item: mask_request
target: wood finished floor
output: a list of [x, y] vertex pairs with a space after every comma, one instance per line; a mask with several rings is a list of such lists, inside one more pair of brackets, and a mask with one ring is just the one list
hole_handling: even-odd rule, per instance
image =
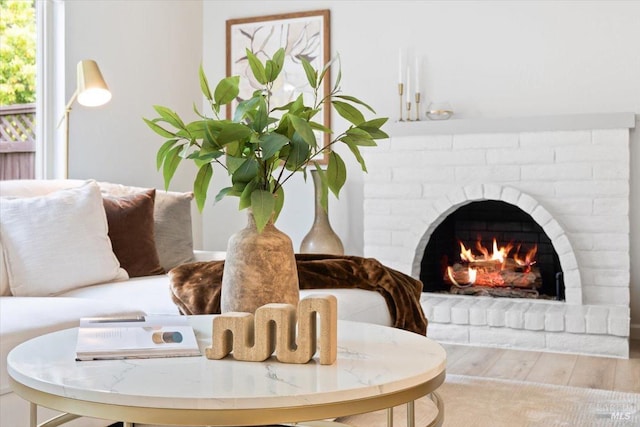
[[508, 379], [586, 388], [593, 388], [626, 392], [640, 393], [640, 340], [631, 340], [630, 359], [623, 359], [516, 350], [477, 347], [447, 344], [442, 344], [447, 353], [447, 373], [501, 379]]

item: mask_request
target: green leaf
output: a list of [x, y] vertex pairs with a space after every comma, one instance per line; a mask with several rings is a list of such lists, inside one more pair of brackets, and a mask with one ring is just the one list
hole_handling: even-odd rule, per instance
[[206, 122], [204, 138], [203, 140], [207, 144], [203, 144], [203, 148], [209, 146], [213, 149], [221, 149], [222, 145], [218, 142], [217, 138], [219, 134], [221, 129], [219, 125], [220, 122], [210, 120]]
[[328, 127], [322, 124], [316, 122], [310, 121], [309, 120], [309, 124], [313, 130], [317, 130], [322, 132], [324, 133], [328, 133], [330, 134], [334, 132]]
[[367, 104], [358, 99], [352, 96], [344, 95], [336, 95], [335, 97], [342, 99], [347, 100], [351, 102], [356, 103], [365, 107], [370, 111], [375, 114], [375, 111]]
[[228, 170], [229, 175], [231, 175], [245, 162], [245, 158], [236, 157], [229, 155], [227, 155], [226, 160], [227, 172]]
[[204, 70], [202, 64], [200, 64], [199, 71], [199, 78], [201, 90], [207, 100], [211, 101], [212, 97], [208, 82], [208, 80], [204, 72]]
[[214, 100], [217, 105], [224, 105], [229, 103], [237, 97], [239, 93], [239, 76], [231, 76], [221, 80], [216, 87], [214, 94]]
[[356, 126], [365, 121], [363, 114], [356, 108], [349, 104], [344, 102], [338, 101], [332, 101], [332, 104], [340, 116], [341, 116]]
[[301, 58], [301, 61], [308, 81], [310, 86], [315, 89], [317, 89], [318, 85], [318, 79], [317, 72], [313, 67], [305, 58]]
[[253, 120], [252, 127], [255, 132], [261, 133], [267, 125], [268, 117], [267, 107], [265, 99], [261, 97], [258, 101], [258, 105], [254, 115]]
[[307, 121], [295, 115], [289, 114], [288, 116], [293, 126], [296, 131], [308, 145], [312, 147], [316, 147], [317, 145], [316, 139], [313, 130]]
[[246, 116], [249, 111], [253, 111], [263, 97], [261, 96], [255, 96], [253, 97], [239, 102], [234, 113], [233, 120], [235, 122], [241, 122]]
[[176, 128], [180, 129], [184, 129], [185, 125], [177, 113], [166, 107], [155, 105], [153, 108], [158, 112], [163, 120], [170, 124]]
[[260, 136], [260, 145], [262, 152], [262, 159], [266, 160], [276, 155], [280, 150], [283, 147], [289, 143], [289, 139], [285, 136], [277, 133], [271, 133]]
[[176, 170], [182, 159], [179, 154], [181, 152], [183, 145], [178, 145], [167, 152], [163, 162], [163, 171], [164, 183], [165, 189], [168, 189], [170, 182], [174, 175]]
[[376, 143], [368, 132], [362, 129], [355, 127], [357, 128], [351, 128], [346, 131], [346, 136], [341, 137], [340, 140], [346, 143], [352, 143], [356, 145], [367, 146], [376, 146]]
[[252, 130], [245, 125], [240, 123], [228, 122], [220, 122], [221, 128], [220, 132], [217, 137], [217, 141], [219, 145], [224, 145], [230, 142], [237, 141], [244, 141], [253, 133]]
[[381, 130], [381, 126], [387, 122], [388, 118], [377, 118], [361, 123], [358, 127], [363, 130], [369, 133], [373, 139], [385, 139], [389, 138], [388, 134]]
[[201, 213], [204, 207], [207, 196], [208, 189], [211, 179], [213, 176], [213, 168], [210, 163], [206, 163], [199, 169], [195, 179], [193, 189], [198, 209]]
[[247, 183], [253, 180], [258, 174], [259, 166], [257, 160], [253, 158], [248, 158], [250, 159], [245, 159], [243, 163], [232, 173], [232, 181], [235, 185], [235, 183]]
[[300, 135], [296, 132], [293, 136], [290, 142], [288, 156], [285, 164], [286, 168], [293, 171], [299, 168], [307, 159], [309, 155], [311, 149], [309, 145], [304, 141]]
[[333, 63], [337, 60], [339, 60], [339, 56], [334, 56], [330, 61], [325, 64], [323, 68], [319, 77], [318, 86], [320, 86], [320, 84], [323, 80], [324, 79], [326, 74], [330, 69]]
[[366, 165], [363, 157], [362, 156], [358, 147], [356, 144], [350, 143], [347, 142], [346, 144], [354, 155], [356, 159], [359, 163], [361, 166], [362, 171], [367, 172]]
[[222, 200], [225, 196], [230, 195], [233, 189], [233, 187], [224, 187], [226, 188], [222, 188], [215, 197], [215, 202], [213, 203], [216, 203]]
[[171, 138], [176, 137], [176, 134], [165, 129], [158, 125], [153, 121], [143, 118], [144, 122], [156, 133], [166, 138]]
[[246, 185], [240, 196], [239, 205], [239, 211], [246, 208], [251, 207], [251, 195], [253, 191], [257, 189], [258, 186], [256, 180], [254, 179]]
[[247, 48], [246, 51], [247, 58], [251, 69], [254, 76], [259, 83], [263, 85], [267, 84], [267, 79], [264, 66], [258, 58]]
[[285, 55], [285, 49], [283, 48], [279, 48], [274, 54], [272, 59], [275, 67], [276, 67], [277, 71], [277, 72], [276, 78], [278, 74], [279, 75], [282, 70], [284, 65]]
[[275, 206], [275, 200], [273, 194], [268, 191], [262, 190], [255, 190], [251, 195], [251, 208], [258, 231], [261, 232], [271, 218], [273, 214]]
[[341, 189], [346, 181], [346, 167], [344, 162], [341, 158], [335, 151], [331, 151], [329, 155], [328, 164], [326, 172], [328, 180], [328, 187], [334, 194], [338, 198]]
[[178, 141], [178, 139], [170, 139], [165, 142], [158, 150], [156, 157], [156, 164], [157, 170], [160, 170], [164, 161], [166, 154]]
[[273, 221], [275, 222], [279, 216], [280, 213], [283, 207], [285, 198], [284, 190], [282, 186], [279, 186], [276, 191], [274, 195], [275, 202], [274, 211], [274, 216]]
[[365, 138], [358, 136], [351, 136], [347, 135], [339, 138], [339, 140], [347, 144], [350, 144], [362, 146], [377, 146], [377, 144], [371, 137]]

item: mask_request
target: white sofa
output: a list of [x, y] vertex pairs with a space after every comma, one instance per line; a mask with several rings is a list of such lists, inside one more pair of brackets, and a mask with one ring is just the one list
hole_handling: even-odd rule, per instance
[[[159, 263], [164, 271], [182, 263], [203, 260], [220, 259], [223, 253], [194, 251], [191, 230], [192, 194], [156, 190], [152, 203], [152, 218], [139, 213], [150, 201], [139, 194], [149, 194], [150, 189], [78, 180], [0, 181], [0, 426], [28, 426], [29, 404], [10, 390], [6, 359], [12, 348], [29, 339], [47, 333], [76, 326], [81, 317], [150, 314], [180, 314], [171, 299], [168, 276], [160, 271], [148, 276], [135, 263], [137, 250], [147, 250], [143, 258], [148, 258], [148, 247], [138, 245], [151, 234]], [[386, 303], [381, 294], [358, 289], [333, 289], [328, 291], [337, 296], [339, 318], [388, 325], [393, 324]], [[114, 422], [82, 418], [67, 424], [71, 426], [107, 426]], [[106, 233], [119, 229], [124, 235], [124, 243]], [[52, 416], [54, 412], [40, 407], [39, 420]], [[126, 258], [131, 271], [137, 270], [137, 277], [131, 277], [123, 267]], [[138, 215], [133, 221], [135, 230], [128, 230], [128, 217]], [[115, 205], [115, 214], [107, 207], [106, 199]], [[300, 297], [317, 291], [303, 290]], [[129, 203], [137, 198], [143, 200], [141, 204]], [[99, 203], [106, 203], [101, 211], [97, 207]], [[96, 202], [96, 190], [101, 197]], [[139, 233], [146, 227], [148, 233]]]

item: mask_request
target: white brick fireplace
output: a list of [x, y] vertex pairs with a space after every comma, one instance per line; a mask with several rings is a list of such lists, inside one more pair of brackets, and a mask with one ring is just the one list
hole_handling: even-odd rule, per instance
[[630, 311], [629, 202], [630, 169], [629, 130], [635, 126], [634, 113], [615, 114], [562, 116], [527, 118], [409, 122], [389, 124], [387, 130], [392, 137], [365, 153], [369, 172], [365, 177], [364, 200], [364, 253], [392, 267], [419, 279], [422, 258], [431, 234], [446, 217], [460, 207], [475, 201], [496, 200], [516, 206], [531, 216], [549, 237], [559, 258], [564, 276], [566, 301], [534, 299], [478, 297], [426, 292], [422, 294], [422, 304], [429, 321], [428, 335], [437, 341], [562, 352], [628, 357]]

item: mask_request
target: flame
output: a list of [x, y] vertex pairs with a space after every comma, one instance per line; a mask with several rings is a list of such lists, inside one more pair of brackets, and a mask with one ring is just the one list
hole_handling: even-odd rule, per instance
[[461, 251], [460, 256], [462, 260], [472, 262], [470, 261], [475, 261], [475, 257], [471, 251], [471, 249], [467, 249], [461, 241], [460, 243]]
[[[460, 241], [459, 243], [461, 249], [460, 254], [461, 260], [469, 262], [480, 261], [497, 261], [503, 264], [515, 247], [512, 242], [504, 246], [499, 246], [495, 237], [493, 239], [492, 248], [491, 252], [482, 244], [481, 239], [478, 239], [476, 243], [476, 249], [481, 255], [477, 256]], [[513, 257], [516, 263], [522, 266], [529, 266], [535, 264], [535, 256], [537, 252], [537, 244], [525, 254], [524, 258], [519, 255], [520, 247], [519, 245]]]
[[535, 258], [536, 253], [537, 255], [537, 245], [534, 245], [532, 249], [531, 249], [525, 254], [524, 259], [519, 256], [519, 252], [514, 255], [514, 259], [517, 264], [521, 266], [530, 266], [536, 263]]

